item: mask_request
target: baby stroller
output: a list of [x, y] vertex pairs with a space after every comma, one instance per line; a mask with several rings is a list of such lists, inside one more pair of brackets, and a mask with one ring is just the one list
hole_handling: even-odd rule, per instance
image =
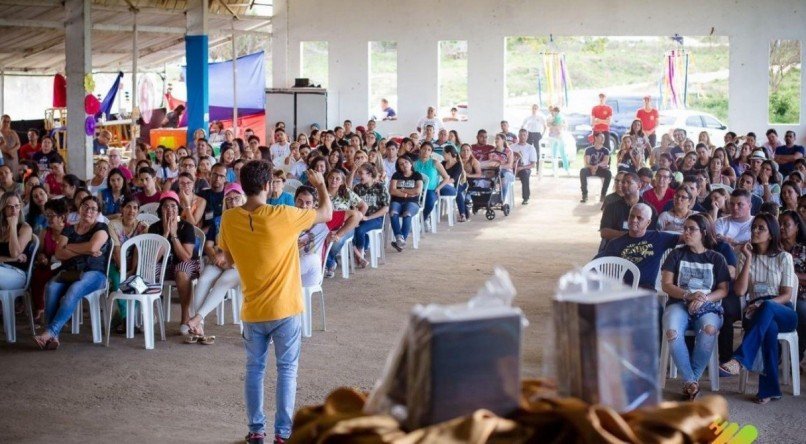
[[472, 202], [472, 211], [474, 215], [482, 208], [486, 209], [485, 215], [488, 220], [495, 220], [495, 210], [501, 210], [507, 217], [510, 212], [510, 206], [505, 202], [504, 198], [500, 168], [494, 168], [482, 169], [482, 178], [468, 178], [468, 190], [467, 194], [470, 198]]

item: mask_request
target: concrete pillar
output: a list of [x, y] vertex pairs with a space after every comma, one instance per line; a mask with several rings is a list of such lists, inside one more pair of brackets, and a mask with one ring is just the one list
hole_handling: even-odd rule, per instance
[[209, 52], [208, 27], [208, 11], [207, 0], [187, 0], [186, 21], [187, 32], [185, 37], [186, 63], [187, 106], [188, 138], [189, 145], [193, 143], [193, 133], [196, 129], [201, 128], [207, 131], [209, 127], [209, 89], [208, 56]]
[[341, 39], [328, 44], [328, 65], [329, 77], [328, 82], [329, 88], [339, 98], [337, 116], [328, 116], [336, 120], [328, 119], [331, 126], [340, 126], [344, 119], [350, 119], [354, 121], [354, 125], [364, 125], [368, 116], [369, 82], [369, 63], [368, 42], [364, 40], [351, 40]]
[[769, 65], [768, 60], [770, 40], [759, 37], [751, 33], [737, 33], [730, 38], [729, 61], [730, 67], [729, 86], [728, 117], [729, 121], [727, 124], [732, 131], [741, 134], [751, 131], [756, 131], [761, 144], [764, 140], [763, 131], [759, 134], [761, 130], [769, 127], [768, 120], [769, 98]]
[[[291, 82], [299, 68], [299, 62], [293, 74], [289, 68], [289, 28], [288, 30], [289, 16], [288, 0], [276, 0], [273, 2], [272, 31], [272, 86], [275, 88], [286, 88], [291, 86]], [[299, 53], [299, 44], [294, 50]]]
[[468, 127], [459, 132], [463, 140], [474, 140], [477, 129], [483, 128], [488, 131], [488, 135], [492, 136], [500, 131], [500, 122], [504, 115], [505, 47], [504, 39], [500, 37], [486, 37], [480, 35], [468, 40]]
[[425, 117], [428, 106], [438, 107], [439, 43], [426, 33], [409, 33], [406, 40], [398, 40], [398, 103], [396, 109], [398, 120], [393, 122], [378, 122], [384, 134], [395, 133], [408, 135], [415, 127], [420, 118]]
[[85, 134], [85, 120], [84, 99], [87, 93], [84, 87], [84, 78], [92, 70], [91, 47], [91, 3], [83, 0], [66, 0], [64, 4], [65, 10], [65, 45], [67, 89], [67, 160], [68, 172], [74, 174], [83, 179], [91, 177], [92, 169], [92, 137]]

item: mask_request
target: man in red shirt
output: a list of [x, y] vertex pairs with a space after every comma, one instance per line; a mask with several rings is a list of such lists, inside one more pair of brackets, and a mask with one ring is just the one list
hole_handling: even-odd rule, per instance
[[599, 104], [593, 107], [591, 113], [591, 123], [594, 134], [601, 133], [605, 136], [604, 146], [609, 150], [611, 149], [610, 132], [610, 125], [613, 112], [611, 107], [605, 104], [606, 96], [604, 93], [599, 93]]
[[477, 134], [477, 143], [471, 146], [472, 151], [475, 158], [480, 162], [484, 162], [490, 160], [490, 153], [494, 151], [495, 147], [487, 143], [487, 133], [485, 129], [480, 129]]
[[28, 138], [28, 142], [20, 148], [19, 152], [19, 156], [20, 160], [26, 159], [27, 160], [31, 160], [34, 154], [40, 151], [39, 134], [36, 129], [30, 128], [27, 133]]
[[651, 147], [656, 147], [656, 137], [655, 130], [658, 123], [658, 110], [652, 106], [651, 97], [647, 95], [643, 98], [644, 102], [644, 107], [638, 110], [635, 117], [642, 122], [642, 127], [644, 134], [648, 137]]

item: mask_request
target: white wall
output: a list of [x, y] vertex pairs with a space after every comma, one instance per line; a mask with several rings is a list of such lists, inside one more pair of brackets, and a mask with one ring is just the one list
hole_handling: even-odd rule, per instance
[[[468, 87], [470, 122], [456, 124], [463, 138], [472, 140], [477, 128], [497, 129], [504, 111], [504, 41], [507, 36], [534, 35], [604, 36], [709, 35], [713, 27], [715, 34], [728, 36], [730, 40], [729, 125], [736, 132], [762, 131], [768, 128], [768, 55], [770, 41], [777, 39], [798, 39], [806, 51], [806, 0], [779, 0], [763, 3], [747, 0], [679, 0], [674, 2], [654, 0], [613, 0], [552, 2], [541, 0], [354, 0], [342, 2], [314, 0], [279, 0], [284, 8], [276, 8], [275, 44], [274, 55], [283, 52], [285, 60], [274, 59], [274, 87], [289, 87], [299, 75], [300, 41], [324, 40], [329, 42], [329, 89], [337, 96], [338, 104], [331, 107], [330, 124], [348, 118], [361, 123], [368, 115], [368, 42], [375, 40], [398, 41], [398, 122], [380, 122], [382, 132], [400, 134], [410, 132], [427, 107], [438, 103], [438, 41], [443, 40], [468, 40]], [[801, 117], [799, 125], [775, 125], [779, 130], [795, 128], [801, 141], [806, 135], [806, 93], [801, 92]], [[806, 90], [806, 69], [801, 83]]]

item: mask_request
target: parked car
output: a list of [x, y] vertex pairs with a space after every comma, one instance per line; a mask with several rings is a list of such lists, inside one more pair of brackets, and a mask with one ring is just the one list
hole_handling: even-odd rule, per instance
[[670, 134], [677, 128], [683, 128], [687, 133], [688, 138], [696, 142], [701, 131], [707, 131], [713, 144], [721, 144], [727, 131], [727, 126], [714, 116], [705, 112], [694, 110], [664, 110], [659, 112], [659, 124], [656, 129], [656, 133], [659, 141], [661, 134]]

